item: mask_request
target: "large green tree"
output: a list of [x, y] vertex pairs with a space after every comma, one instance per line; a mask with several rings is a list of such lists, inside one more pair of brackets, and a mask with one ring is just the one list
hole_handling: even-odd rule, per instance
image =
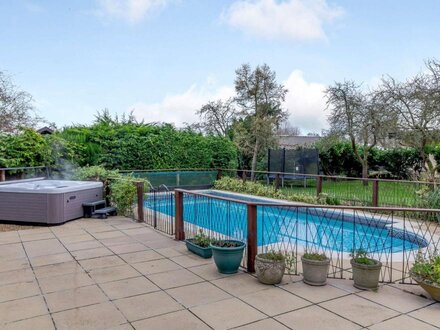
[[251, 156], [251, 176], [254, 180], [258, 157], [267, 147], [273, 140], [276, 130], [285, 119], [287, 114], [283, 107], [287, 90], [283, 85], [277, 82], [276, 73], [266, 64], [258, 66], [253, 70], [249, 64], [244, 64], [236, 70], [235, 88], [236, 94], [235, 101], [238, 107], [239, 113], [242, 119], [236, 123], [234, 137], [237, 146], [244, 156]]

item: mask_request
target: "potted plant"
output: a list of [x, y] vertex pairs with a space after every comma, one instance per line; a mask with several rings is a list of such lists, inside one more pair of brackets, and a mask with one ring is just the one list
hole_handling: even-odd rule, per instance
[[215, 240], [211, 242], [210, 247], [211, 247], [215, 263], [219, 272], [221, 273], [230, 274], [237, 272], [241, 262], [243, 254], [244, 249], [246, 245], [243, 242], [234, 240]]
[[270, 251], [270, 252], [258, 254], [255, 259], [255, 269], [258, 280], [262, 283], [267, 284], [279, 284], [282, 280], [285, 271], [286, 265], [285, 258], [281, 252]]
[[314, 253], [306, 253], [301, 257], [303, 272], [303, 279], [304, 283], [315, 286], [324, 286], [327, 282], [327, 276], [329, 268], [330, 263], [330, 259], [324, 254]]
[[193, 238], [187, 239], [185, 241], [188, 250], [204, 258], [210, 258], [212, 255], [212, 250], [210, 246], [211, 240], [208, 236], [204, 234], [202, 229], [200, 229], [198, 233]]
[[435, 255], [428, 259], [424, 259], [420, 251], [418, 256], [410, 272], [411, 276], [423, 289], [429, 293], [434, 300], [440, 302], [440, 255]]
[[382, 264], [380, 261], [373, 259], [369, 257], [366, 251], [359, 249], [361, 250], [356, 250], [351, 254], [352, 258], [350, 261], [352, 268], [354, 284], [355, 287], [364, 290], [376, 290], [378, 287], [379, 277]]

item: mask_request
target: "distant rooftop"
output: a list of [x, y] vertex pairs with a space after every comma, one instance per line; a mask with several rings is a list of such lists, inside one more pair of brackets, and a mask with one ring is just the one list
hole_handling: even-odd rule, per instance
[[55, 132], [54, 131], [54, 130], [46, 126], [47, 127], [43, 127], [37, 130], [37, 132], [43, 135], [49, 135]]
[[279, 144], [281, 148], [287, 148], [287, 149], [296, 147], [301, 146], [305, 146], [310, 145], [317, 141], [322, 137], [318, 136], [311, 136], [291, 135], [282, 135], [278, 136], [279, 140]]

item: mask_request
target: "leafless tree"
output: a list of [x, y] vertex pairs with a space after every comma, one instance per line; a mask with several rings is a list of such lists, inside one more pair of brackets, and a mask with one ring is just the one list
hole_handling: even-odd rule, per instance
[[297, 135], [301, 135], [301, 131], [299, 127], [293, 126], [287, 121], [285, 121], [278, 129], [277, 131], [277, 135], [287, 135], [292, 136]]
[[[325, 91], [327, 99], [327, 108], [332, 111], [329, 117], [330, 129], [330, 134], [339, 136], [350, 139], [353, 151], [362, 166], [362, 178], [368, 178], [368, 157], [372, 148], [378, 144], [378, 141], [385, 137], [387, 130], [387, 123], [392, 120], [380, 98], [373, 92], [367, 93], [362, 90], [361, 86], [352, 81], [345, 81], [342, 83], [336, 83]], [[365, 180], [363, 184], [369, 184]]]
[[0, 71], [0, 132], [7, 133], [15, 133], [22, 127], [34, 127], [41, 119], [36, 114], [34, 109], [32, 96], [28, 93], [19, 89], [12, 81], [10, 77], [4, 73]]
[[202, 107], [197, 113], [200, 117], [201, 121], [199, 125], [206, 133], [224, 137], [228, 136], [230, 133], [232, 125], [234, 121], [237, 117], [237, 112], [234, 106], [234, 101], [232, 98], [225, 101], [219, 100], [215, 101], [211, 101], [204, 105]]
[[382, 80], [381, 91], [381, 95], [384, 103], [395, 113], [396, 119], [396, 135], [402, 144], [416, 148], [419, 152], [424, 164], [428, 161], [428, 156], [425, 151], [426, 145], [440, 140], [440, 61], [433, 59], [426, 61], [426, 70], [405, 81], [400, 82], [393, 78], [388, 76]]

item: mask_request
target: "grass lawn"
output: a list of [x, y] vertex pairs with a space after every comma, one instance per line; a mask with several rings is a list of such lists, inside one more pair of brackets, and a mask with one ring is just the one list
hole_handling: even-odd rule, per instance
[[[341, 204], [360, 205], [371, 205], [372, 201], [372, 181], [368, 186], [364, 186], [360, 180], [341, 180], [333, 181], [327, 180], [323, 182], [322, 192], [338, 199]], [[392, 182], [379, 182], [379, 206], [392, 206], [409, 207], [416, 206], [420, 202], [416, 192], [422, 188], [422, 184]], [[316, 195], [316, 179], [308, 179], [306, 180], [289, 180], [284, 182], [284, 187], [281, 188], [283, 192], [287, 194], [292, 193], [304, 193], [312, 195]]]

